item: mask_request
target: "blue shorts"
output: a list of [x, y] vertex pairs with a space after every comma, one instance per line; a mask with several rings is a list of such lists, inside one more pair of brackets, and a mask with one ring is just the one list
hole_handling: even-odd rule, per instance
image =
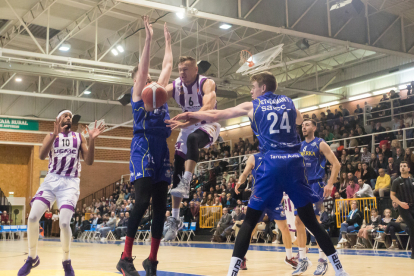
[[138, 179], [146, 177], [151, 177], [154, 183], [165, 181], [169, 184], [171, 183], [171, 169], [168, 146], [165, 137], [160, 137], [152, 135], [145, 135], [137, 135], [133, 137], [131, 145], [130, 168], [130, 179], [131, 183]]
[[319, 199], [319, 201], [315, 203], [314, 202], [314, 207], [315, 215], [320, 216], [324, 209], [323, 202], [324, 196], [323, 198], [324, 191], [324, 187], [327, 185], [321, 180], [317, 180], [313, 181], [309, 181], [309, 182], [314, 193], [318, 195]]
[[304, 160], [297, 148], [292, 149], [268, 151], [256, 158], [254, 184], [252, 188], [252, 194], [250, 198], [248, 206], [253, 209], [263, 211], [267, 208], [272, 210], [278, 207], [283, 197], [283, 192], [286, 192], [297, 209], [310, 203], [319, 202], [319, 197], [313, 191], [307, 181]]
[[278, 221], [282, 220], [286, 220], [286, 215], [284, 209], [283, 204], [280, 203], [279, 206], [274, 209], [270, 209], [266, 208], [264, 211], [262, 216], [264, 217], [264, 214], [267, 214], [269, 218], [269, 220], [278, 220]]

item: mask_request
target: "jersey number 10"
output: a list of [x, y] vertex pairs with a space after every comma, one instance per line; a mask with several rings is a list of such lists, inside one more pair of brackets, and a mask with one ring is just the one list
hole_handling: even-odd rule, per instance
[[[274, 112], [269, 112], [267, 116], [267, 120], [273, 120], [273, 121], [269, 129], [270, 134], [279, 133], [280, 133], [280, 131], [279, 129], [275, 129], [275, 126], [278, 120], [278, 115]], [[288, 132], [286, 133], [290, 133], [291, 127], [289, 124], [289, 120], [288, 113], [286, 112], [284, 112], [282, 118], [282, 120], [280, 124], [280, 129], [284, 129]]]
[[70, 143], [69, 139], [62, 139], [62, 147], [66, 147], [64, 146], [68, 147], [70, 144]]

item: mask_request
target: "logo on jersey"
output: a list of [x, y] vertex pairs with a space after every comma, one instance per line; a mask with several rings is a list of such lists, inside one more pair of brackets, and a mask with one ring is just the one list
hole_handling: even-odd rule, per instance
[[315, 152], [311, 151], [302, 151], [301, 154], [303, 156], [316, 156]]
[[56, 154], [57, 153], [67, 153], [71, 154], [69, 153], [76, 154], [77, 152], [77, 150], [75, 149], [54, 149], [54, 153]]
[[302, 151], [306, 151], [307, 146], [305, 146], [302, 150]]
[[314, 142], [310, 145], [312, 146], [316, 146], [316, 142]]
[[268, 105], [267, 106], [263, 106], [261, 107], [262, 111], [262, 112], [274, 110], [278, 111], [286, 109], [286, 106], [284, 105], [280, 106], [276, 106]]
[[136, 177], [138, 177], [142, 176], [142, 172], [141, 174], [140, 172], [136, 174]]
[[170, 170], [166, 170], [165, 176], [169, 178], [170, 176], [171, 178], [171, 171]]

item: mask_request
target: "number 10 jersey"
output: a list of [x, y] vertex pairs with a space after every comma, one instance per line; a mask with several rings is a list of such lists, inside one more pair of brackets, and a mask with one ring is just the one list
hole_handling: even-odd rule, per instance
[[80, 158], [81, 134], [71, 131], [67, 133], [59, 133], [58, 137], [54, 141], [51, 151], [49, 153], [49, 163], [48, 172], [58, 175], [69, 177], [79, 177], [80, 175], [81, 167]]
[[293, 102], [289, 97], [282, 95], [278, 95], [271, 92], [267, 92], [254, 100], [253, 101], [253, 120], [251, 120], [251, 126], [254, 133], [257, 137], [259, 141], [259, 147], [262, 152], [273, 150], [290, 148], [299, 151], [300, 143], [296, 128], [296, 119], [297, 115], [295, 106]]

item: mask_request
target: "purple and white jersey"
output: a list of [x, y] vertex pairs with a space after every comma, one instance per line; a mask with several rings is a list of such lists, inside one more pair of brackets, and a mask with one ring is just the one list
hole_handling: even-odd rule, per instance
[[203, 86], [204, 82], [209, 78], [201, 75], [197, 75], [195, 82], [189, 86], [185, 85], [179, 77], [173, 81], [173, 97], [177, 103], [182, 109], [183, 112], [195, 112], [200, 110], [203, 105], [203, 95], [204, 97]]
[[80, 133], [72, 132], [67, 133], [59, 133], [58, 137], [55, 140], [51, 150], [49, 153], [49, 163], [48, 172], [51, 173], [63, 176], [72, 177], [79, 177], [81, 169], [80, 157], [81, 135]]

